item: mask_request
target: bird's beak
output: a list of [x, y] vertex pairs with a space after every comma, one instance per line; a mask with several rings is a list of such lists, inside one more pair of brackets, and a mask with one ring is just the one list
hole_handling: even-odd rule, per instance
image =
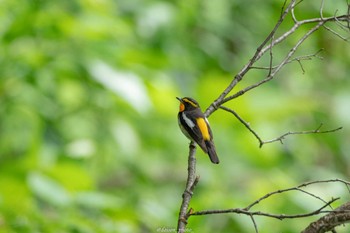
[[182, 103], [183, 102], [181, 98], [180, 97], [176, 97], [176, 99], [177, 99]]

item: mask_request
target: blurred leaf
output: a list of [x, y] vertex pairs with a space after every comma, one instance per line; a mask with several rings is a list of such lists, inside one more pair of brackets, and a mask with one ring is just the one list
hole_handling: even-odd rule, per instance
[[97, 192], [80, 192], [75, 195], [75, 202], [80, 205], [87, 208], [96, 209], [108, 209], [112, 210], [121, 206], [121, 200], [111, 195], [106, 194]]
[[37, 196], [44, 201], [46, 201], [51, 204], [59, 206], [68, 206], [71, 202], [71, 195], [67, 192], [65, 188], [63, 187], [58, 183], [52, 179], [40, 173], [37, 172], [33, 172], [29, 174], [28, 179], [28, 183], [29, 187], [33, 192]]

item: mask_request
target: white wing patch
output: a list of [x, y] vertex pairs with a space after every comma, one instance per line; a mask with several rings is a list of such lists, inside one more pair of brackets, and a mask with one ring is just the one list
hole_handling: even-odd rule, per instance
[[195, 124], [192, 120], [188, 118], [184, 112], [183, 111], [182, 116], [188, 126], [192, 129], [194, 126], [195, 128]]

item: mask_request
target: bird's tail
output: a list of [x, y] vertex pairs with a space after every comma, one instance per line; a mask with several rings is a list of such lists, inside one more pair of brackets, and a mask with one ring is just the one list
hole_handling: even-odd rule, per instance
[[205, 141], [205, 142], [207, 148], [207, 152], [212, 163], [217, 164], [219, 163], [219, 159], [216, 152], [215, 146], [213, 142], [208, 140], [209, 141]]

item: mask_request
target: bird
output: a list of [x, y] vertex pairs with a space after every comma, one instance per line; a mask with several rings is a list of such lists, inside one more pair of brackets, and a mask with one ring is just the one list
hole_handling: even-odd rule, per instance
[[180, 98], [181, 97], [176, 97], [180, 102], [178, 117], [178, 123], [181, 130], [184, 135], [189, 139], [197, 144], [204, 152], [208, 154], [210, 159], [212, 163], [217, 164], [219, 163], [219, 159], [217, 155], [215, 146], [214, 144], [212, 132], [210, 127], [209, 122], [203, 113], [197, 101], [190, 97], [186, 97]]

